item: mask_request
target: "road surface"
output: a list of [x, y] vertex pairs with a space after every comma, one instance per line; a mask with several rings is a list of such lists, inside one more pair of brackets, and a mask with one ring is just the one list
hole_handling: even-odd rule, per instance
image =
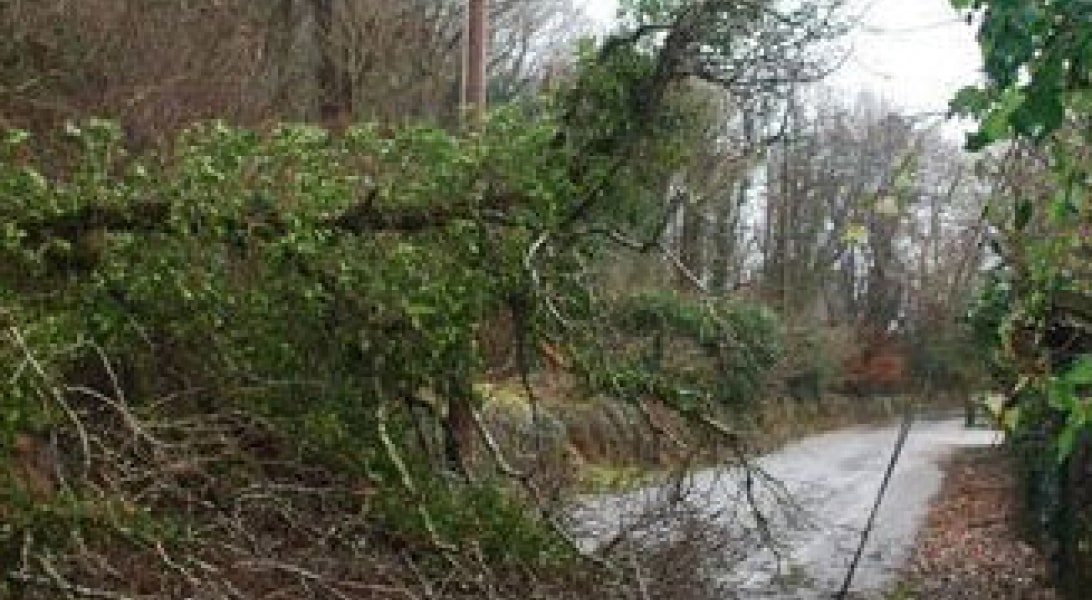
[[[852, 428], [807, 438], [758, 459], [757, 463], [773, 480], [752, 477], [750, 487], [740, 468], [707, 470], [693, 474], [686, 483], [687, 504], [734, 537], [738, 553], [717, 577], [734, 598], [801, 600], [831, 597], [840, 587], [879, 488], [898, 433], [898, 426], [874, 428]], [[852, 598], [878, 598], [907, 558], [916, 533], [927, 515], [930, 500], [939, 491], [942, 475], [937, 462], [958, 447], [987, 445], [998, 442], [997, 432], [965, 429], [961, 420], [914, 422], [854, 579]], [[610, 540], [621, 528], [637, 529], [662, 540], [672, 525], [645, 525], [652, 507], [661, 506], [670, 489], [649, 488], [625, 494], [588, 499], [577, 510], [577, 532], [588, 549]], [[745, 500], [753, 497], [759, 510], [753, 512]]]

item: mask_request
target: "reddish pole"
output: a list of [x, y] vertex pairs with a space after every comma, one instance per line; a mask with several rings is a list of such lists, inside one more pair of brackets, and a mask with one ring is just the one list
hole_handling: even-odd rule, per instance
[[487, 76], [486, 72], [488, 29], [488, 0], [468, 0], [468, 16], [466, 34], [463, 88], [463, 109], [475, 123], [479, 123], [484, 116], [487, 101]]
[[[488, 26], [487, 10], [488, 0], [468, 0], [467, 9], [468, 16], [465, 34], [465, 46], [461, 102], [464, 122], [471, 130], [483, 122], [487, 100], [486, 79], [486, 69]], [[445, 451], [448, 467], [466, 477], [470, 477], [475, 460], [475, 426], [473, 408], [473, 390], [469, 382], [452, 382], [451, 389], [446, 390], [448, 397], [448, 412], [445, 423]]]

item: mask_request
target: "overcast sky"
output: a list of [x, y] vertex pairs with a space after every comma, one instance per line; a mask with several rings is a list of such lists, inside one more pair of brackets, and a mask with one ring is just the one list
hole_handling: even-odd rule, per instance
[[[862, 90], [869, 90], [912, 112], [944, 111], [951, 96], [962, 86], [976, 82], [980, 61], [973, 28], [960, 21], [947, 0], [854, 0], [858, 13], [863, 13], [862, 25], [850, 40], [853, 52], [843, 69], [834, 76], [830, 84], [843, 89], [851, 96]], [[577, 0], [596, 21], [606, 24], [612, 20], [617, 8], [617, 0]]]

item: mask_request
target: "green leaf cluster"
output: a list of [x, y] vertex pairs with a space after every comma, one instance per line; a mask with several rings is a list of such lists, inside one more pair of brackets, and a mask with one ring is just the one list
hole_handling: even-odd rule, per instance
[[[1088, 271], [1092, 207], [1088, 153], [1092, 145], [1087, 126], [1092, 114], [1092, 12], [1084, 0], [1013, 2], [998, 0], [953, 0], [953, 6], [980, 20], [978, 37], [984, 59], [986, 85], [962, 90], [952, 102], [952, 111], [980, 118], [980, 129], [967, 140], [969, 148], [976, 151], [1001, 140], [1038, 147], [1046, 157], [1042, 178], [1046, 191], [1035, 197], [999, 198], [991, 213], [1004, 214], [1000, 207], [1010, 203], [1011, 219], [994, 219], [998, 234], [991, 243], [1004, 262], [978, 307], [979, 339], [994, 343], [995, 368], [1011, 386], [1019, 384], [1022, 390], [1037, 390], [1033, 401], [1047, 403], [1065, 425], [1053, 429], [1061, 459], [1068, 457], [1078, 430], [1087, 428], [1080, 402], [1073, 402], [1067, 368], [1088, 342], [1092, 325], [1092, 271]], [[1068, 341], [1059, 341], [1057, 331], [1069, 328]], [[993, 324], [997, 335], [987, 334], [986, 325]]]

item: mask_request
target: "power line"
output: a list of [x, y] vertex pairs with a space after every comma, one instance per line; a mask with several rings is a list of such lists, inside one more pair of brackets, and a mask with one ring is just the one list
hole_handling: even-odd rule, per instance
[[862, 25], [859, 30], [863, 33], [871, 35], [902, 35], [922, 33], [946, 28], [952, 25], [958, 24], [962, 25], [966, 23], [962, 18], [950, 18], [944, 20], [921, 24], [902, 27], [884, 27], [872, 25]]
[[896, 75], [865, 63], [855, 52], [849, 56], [849, 60], [864, 72], [868, 74], [886, 81], [893, 81]]

